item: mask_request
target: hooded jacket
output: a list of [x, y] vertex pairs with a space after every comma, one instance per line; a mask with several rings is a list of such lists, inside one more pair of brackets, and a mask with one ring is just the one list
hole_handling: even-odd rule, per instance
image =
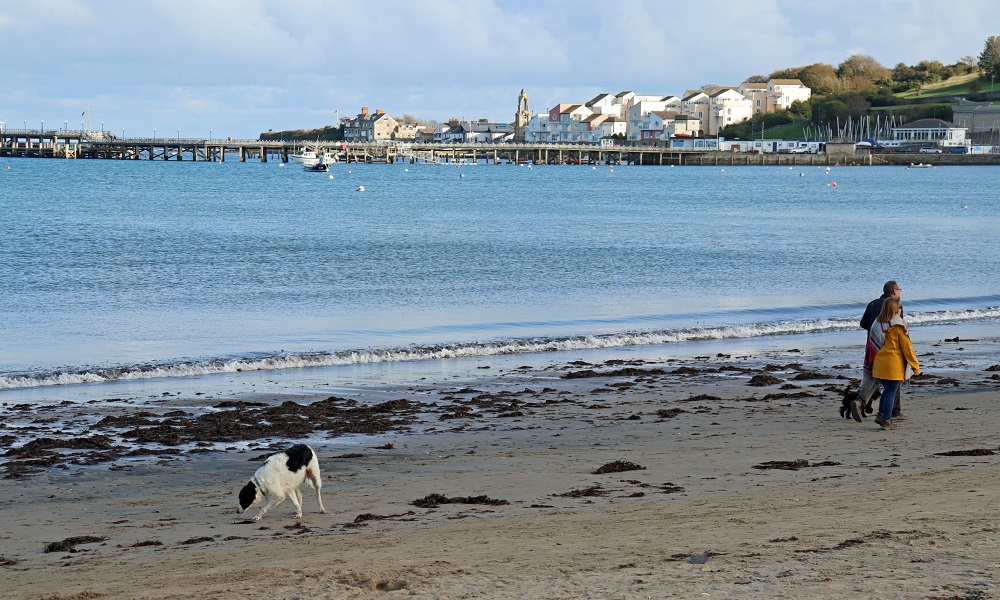
[[872, 366], [872, 376], [878, 379], [897, 381], [903, 381], [905, 377], [905, 364], [910, 364], [915, 375], [920, 373], [919, 363], [900, 318], [897, 322], [898, 317], [894, 317], [890, 322], [891, 326], [885, 333], [884, 343], [875, 356]]

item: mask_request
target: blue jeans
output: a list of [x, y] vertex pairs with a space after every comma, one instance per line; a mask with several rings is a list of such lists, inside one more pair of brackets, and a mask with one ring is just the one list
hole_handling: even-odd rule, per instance
[[883, 385], [883, 391], [880, 399], [879, 408], [879, 412], [883, 419], [888, 420], [892, 418], [893, 409], [896, 397], [900, 387], [901, 381], [879, 379], [878, 381]]

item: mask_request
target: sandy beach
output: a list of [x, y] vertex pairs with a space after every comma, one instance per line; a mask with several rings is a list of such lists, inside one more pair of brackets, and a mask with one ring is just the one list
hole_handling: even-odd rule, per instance
[[[260, 464], [255, 460], [298, 439], [267, 436], [239, 443], [172, 446], [163, 442], [162, 418], [171, 413], [182, 442], [195, 427], [197, 398], [169, 398], [147, 415], [121, 407], [54, 406], [39, 415], [36, 438], [55, 439], [73, 423], [115, 417], [65, 438], [97, 440], [108, 435], [114, 448], [125, 431], [148, 456], [82, 449], [35, 469], [0, 430], [6, 479], [0, 480], [0, 561], [5, 598], [392, 598], [844, 598], [849, 597], [975, 599], [995, 597], [1000, 567], [997, 421], [998, 371], [952, 368], [963, 359], [960, 343], [918, 348], [926, 374], [904, 388], [905, 419], [896, 431], [881, 431], [870, 417], [861, 425], [838, 414], [843, 388], [859, 373], [855, 365], [831, 365], [829, 355], [794, 351], [696, 357], [686, 360], [525, 363], [521, 369], [485, 369], [467, 380], [424, 380], [358, 388], [353, 397], [327, 402], [328, 395], [245, 398], [227, 408], [263, 420], [251, 407], [291, 402], [316, 409], [293, 411], [330, 427], [304, 434], [321, 459], [325, 516], [305, 488], [304, 518], [296, 520], [288, 501], [254, 524], [235, 514], [236, 492]], [[348, 446], [325, 432], [337, 430], [338, 410], [355, 410], [367, 400], [382, 407], [366, 413], [379, 443]], [[978, 342], [980, 353], [995, 352], [996, 340]], [[19, 409], [4, 405], [6, 420]]]

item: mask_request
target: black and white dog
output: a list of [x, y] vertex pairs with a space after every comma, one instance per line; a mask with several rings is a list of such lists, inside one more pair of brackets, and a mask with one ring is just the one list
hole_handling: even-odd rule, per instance
[[[877, 389], [873, 395], [863, 406], [860, 401], [860, 390], [853, 390], [849, 383], [845, 389], [840, 410], [840, 415], [844, 418], [850, 419], [853, 418], [859, 422], [874, 412], [873, 403], [880, 398], [880, 393]], [[859, 404], [857, 410], [852, 411], [852, 405], [855, 401]]]
[[315, 490], [320, 513], [326, 513], [321, 497], [321, 476], [317, 457], [309, 445], [297, 444], [283, 451], [270, 456], [240, 491], [237, 510], [237, 514], [241, 514], [262, 499], [267, 499], [260, 511], [252, 520], [257, 522], [271, 509], [279, 505], [286, 497], [290, 498], [296, 510], [295, 518], [302, 518], [302, 495], [299, 487], [307, 480]]

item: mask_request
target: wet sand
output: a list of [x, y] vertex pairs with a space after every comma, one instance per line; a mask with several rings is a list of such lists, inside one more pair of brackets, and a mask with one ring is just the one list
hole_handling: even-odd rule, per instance
[[[961, 369], [965, 347], [943, 343], [918, 349], [927, 374], [904, 388], [905, 419], [895, 431], [880, 431], [871, 418], [860, 424], [839, 415], [842, 392], [859, 370], [824, 353], [770, 352], [750, 356], [718, 355], [687, 359], [525, 364], [523, 369], [483, 370], [475, 378], [371, 385], [329, 399], [328, 393], [248, 396], [228, 405], [198, 397], [165, 397], [158, 406], [55, 405], [38, 414], [32, 438], [57, 440], [34, 445], [34, 456], [4, 428], [0, 505], [0, 558], [5, 596], [20, 598], [246, 598], [353, 598], [373, 596], [431, 598], [786, 598], [790, 597], [987, 598], [995, 594], [1000, 563], [997, 510], [1000, 493], [1000, 448], [996, 440], [1000, 371]], [[304, 518], [296, 520], [288, 501], [255, 524], [235, 514], [236, 493], [267, 453], [302, 439], [314, 446], [323, 470], [325, 516], [305, 488]], [[371, 438], [338, 438], [346, 423], [365, 423]], [[4, 406], [4, 420], [23, 419], [26, 409]], [[995, 352], [996, 340], [979, 342], [979, 353]], [[65, 449], [75, 439], [102, 446]]]

